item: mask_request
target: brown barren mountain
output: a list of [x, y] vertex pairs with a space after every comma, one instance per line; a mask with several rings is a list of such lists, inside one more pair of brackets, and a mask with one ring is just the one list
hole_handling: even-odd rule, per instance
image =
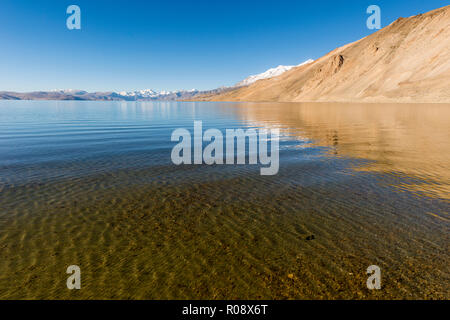
[[293, 102], [308, 101], [373, 102], [434, 102], [450, 103], [450, 5], [427, 13], [407, 18], [400, 18], [388, 26], [360, 40], [336, 49], [310, 64], [292, 69], [275, 78], [260, 80], [251, 85], [215, 95], [200, 95], [191, 100], [228, 101], [278, 101]]

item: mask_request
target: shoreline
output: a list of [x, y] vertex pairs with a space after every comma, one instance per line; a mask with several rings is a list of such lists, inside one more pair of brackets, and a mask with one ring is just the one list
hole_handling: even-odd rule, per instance
[[391, 104], [412, 104], [416, 105], [421, 104], [450, 105], [450, 100], [441, 102], [431, 101], [371, 101], [349, 100], [338, 100], [316, 101], [312, 100], [292, 101], [278, 101], [260, 100], [262, 101], [254, 100], [89, 100], [67, 99], [0, 99], [0, 101], [45, 101], [68, 102], [128, 102], [126, 103], [135, 102], [139, 102], [143, 103], [150, 102], [205, 102], [232, 103], [265, 103], [263, 104], [274, 103], [299, 104], [307, 103], [330, 104]]

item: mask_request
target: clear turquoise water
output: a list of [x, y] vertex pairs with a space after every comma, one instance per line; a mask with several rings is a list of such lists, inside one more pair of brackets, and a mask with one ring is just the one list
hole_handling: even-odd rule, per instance
[[[0, 298], [71, 298], [168, 299], [351, 298], [449, 298], [448, 188], [449, 184], [448, 106], [283, 104], [164, 102], [135, 103], [112, 102], [0, 101]], [[169, 141], [174, 128], [192, 129], [194, 120], [202, 120], [204, 129], [281, 128], [280, 171], [276, 176], [259, 176], [260, 165], [172, 165], [170, 154], [175, 142]], [[365, 269], [372, 264], [380, 265], [383, 273], [383, 290], [367, 291]], [[76, 292], [67, 290], [65, 269], [73, 263], [82, 269], [82, 289]], [[305, 240], [313, 234], [315, 240]]]

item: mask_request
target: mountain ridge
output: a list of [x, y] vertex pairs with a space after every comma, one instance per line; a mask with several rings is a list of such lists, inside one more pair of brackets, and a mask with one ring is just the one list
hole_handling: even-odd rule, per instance
[[200, 93], [218, 93], [220, 89], [205, 91], [201, 91], [194, 89], [190, 90], [164, 91], [158, 92], [151, 89], [138, 90], [134, 91], [124, 91], [116, 92], [112, 91], [100, 92], [88, 92], [83, 90], [69, 89], [60, 89], [62, 90], [39, 91], [21, 93], [8, 91], [0, 91], [0, 99], [7, 100], [73, 100], [96, 101], [150, 101], [161, 100], [165, 101], [170, 100], [174, 100], [190, 98]]
[[450, 103], [450, 5], [432, 11], [407, 18], [400, 18], [384, 28], [364, 38], [335, 49], [310, 64], [294, 68], [274, 78], [260, 80], [247, 86], [217, 94], [195, 96], [193, 100], [220, 101], [252, 101], [256, 102], [269, 101], [292, 102], [417, 102]]

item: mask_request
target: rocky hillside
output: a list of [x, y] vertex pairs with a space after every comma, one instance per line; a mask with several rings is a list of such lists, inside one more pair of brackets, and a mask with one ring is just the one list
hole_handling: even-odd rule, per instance
[[427, 13], [407, 18], [400, 18], [388, 26], [360, 40], [336, 49], [312, 63], [294, 68], [277, 77], [258, 81], [248, 86], [217, 94], [204, 94], [193, 98], [197, 100], [222, 101], [348, 101], [379, 102], [441, 102], [450, 103], [450, 5]]

